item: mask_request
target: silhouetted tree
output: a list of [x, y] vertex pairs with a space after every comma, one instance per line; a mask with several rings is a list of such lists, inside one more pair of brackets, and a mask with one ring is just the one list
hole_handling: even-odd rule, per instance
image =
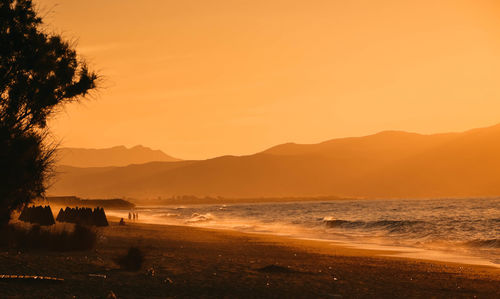
[[75, 51], [68, 42], [63, 40], [60, 36], [47, 33], [41, 28], [42, 21], [33, 6], [32, 1], [24, 0], [0, 0], [0, 227], [9, 222], [11, 211], [43, 194], [46, 187], [46, 180], [54, 148], [45, 144], [46, 120], [61, 104], [77, 101], [95, 87], [97, 75], [89, 71], [85, 63], [78, 58]]

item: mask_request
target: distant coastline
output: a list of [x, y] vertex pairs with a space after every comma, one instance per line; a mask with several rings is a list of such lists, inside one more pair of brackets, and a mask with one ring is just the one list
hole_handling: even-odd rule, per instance
[[91, 208], [100, 207], [110, 209], [133, 209], [136, 205], [126, 200], [120, 199], [82, 199], [78, 197], [74, 196], [50, 196], [43, 199], [50, 204], [55, 206], [82, 207], [87, 207]]
[[359, 198], [353, 198], [333, 196], [289, 197], [257, 197], [253, 198], [219, 197], [200, 197], [188, 195], [181, 196], [177, 196], [165, 198], [149, 199], [128, 199], [132, 202], [139, 206], [150, 206], [173, 205], [188, 205], [211, 204], [234, 204], [257, 203], [267, 203], [290, 202], [306, 202], [325, 201], [344, 200], [361, 199]]

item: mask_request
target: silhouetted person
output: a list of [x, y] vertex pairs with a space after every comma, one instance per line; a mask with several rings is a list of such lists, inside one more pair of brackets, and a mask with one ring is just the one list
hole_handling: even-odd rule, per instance
[[125, 225], [125, 223], [123, 218], [121, 218], [119, 224], [121, 226]]
[[128, 219], [131, 220], [132, 216], [131, 217], [131, 212], [129, 212], [128, 215]]

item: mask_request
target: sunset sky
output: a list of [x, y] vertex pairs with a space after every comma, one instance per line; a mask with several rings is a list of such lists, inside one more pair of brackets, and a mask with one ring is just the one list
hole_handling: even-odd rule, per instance
[[141, 144], [183, 159], [197, 159], [229, 154], [237, 155], [250, 154], [283, 142], [314, 143], [338, 137], [365, 135], [388, 129], [393, 129], [425, 133], [458, 131], [500, 123], [500, 0], [406, 1], [355, 1], [197, 0], [104, 0], [67, 1], [61, 0], [37, 0], [37, 4], [48, 29], [76, 41], [78, 50], [103, 77], [101, 89], [92, 99], [81, 104], [68, 106], [49, 124], [64, 146], [98, 148], [120, 145], [131, 146]]

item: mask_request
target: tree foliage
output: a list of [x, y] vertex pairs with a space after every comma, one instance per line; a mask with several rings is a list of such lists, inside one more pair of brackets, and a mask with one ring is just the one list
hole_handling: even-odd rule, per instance
[[7, 223], [13, 210], [43, 194], [46, 188], [46, 179], [50, 169], [51, 159], [54, 149], [45, 144], [47, 119], [55, 112], [57, 107], [63, 104], [78, 101], [96, 86], [97, 75], [89, 70], [84, 62], [80, 60], [69, 42], [62, 39], [59, 35], [49, 34], [42, 29], [42, 20], [37, 14], [32, 2], [27, 0], [0, 0], [0, 225]]

